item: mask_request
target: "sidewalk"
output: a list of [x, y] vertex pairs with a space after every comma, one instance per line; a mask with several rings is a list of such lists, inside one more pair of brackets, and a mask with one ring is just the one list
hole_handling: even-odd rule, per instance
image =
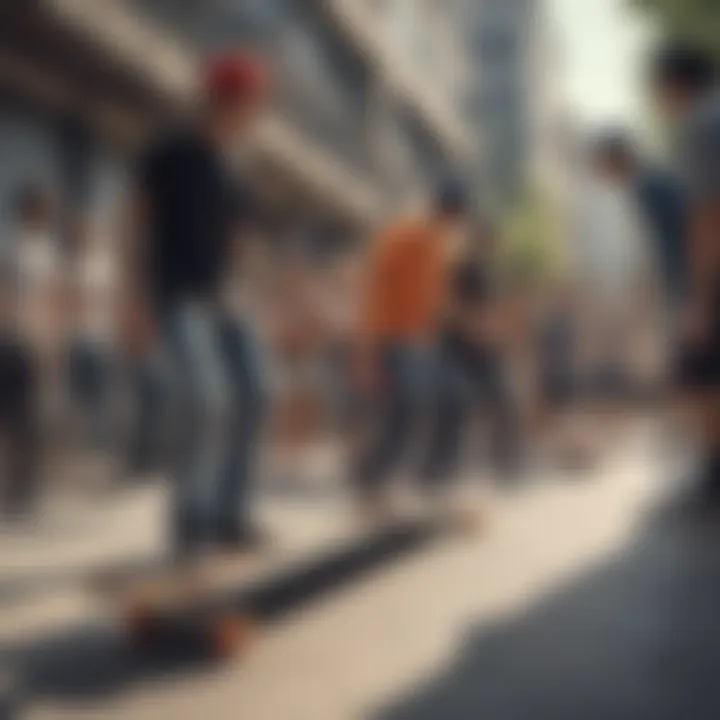
[[[165, 551], [165, 519], [167, 489], [159, 479], [143, 487], [125, 487], [103, 497], [87, 498], [52, 498], [35, 529], [0, 531], [0, 643], [27, 639], [78, 621], [102, 615], [107, 609], [88, 588], [88, 580], [95, 572], [110, 568], [149, 564], [162, 559]], [[272, 474], [263, 480], [263, 494], [257, 509], [259, 519], [274, 540], [271, 556], [258, 564], [258, 574], [265, 574], [349, 542], [361, 531], [341, 481], [327, 454], [318, 453], [308, 464], [316, 481], [292, 484]], [[575, 483], [538, 475], [522, 493], [494, 499], [493, 523], [512, 523], [520, 507], [531, 504], [548, 480], [561, 495], [573, 495]], [[609, 464], [617, 469], [618, 462], [627, 474], [628, 451], [632, 459], [630, 467], [639, 461], [636, 442], [631, 440], [628, 448]], [[613, 470], [607, 467], [596, 473], [600, 477]]]
[[11, 637], [21, 637], [32, 631], [44, 631], [59, 623], [70, 621], [90, 610], [89, 599], [81, 589], [85, 576], [104, 566], [158, 557], [162, 551], [161, 485], [153, 487], [125, 489], [103, 499], [49, 498], [35, 526], [4, 528], [0, 533], [0, 642]]

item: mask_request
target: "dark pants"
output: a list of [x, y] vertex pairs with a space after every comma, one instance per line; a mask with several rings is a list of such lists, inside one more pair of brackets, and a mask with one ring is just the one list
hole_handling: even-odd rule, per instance
[[7, 471], [3, 488], [3, 507], [10, 514], [24, 513], [30, 510], [37, 499], [39, 459], [39, 432], [38, 403], [39, 381], [36, 364], [31, 354], [22, 342], [10, 337], [4, 337], [0, 342], [0, 432], [5, 445], [7, 464]]
[[90, 341], [79, 340], [73, 345], [70, 355], [70, 381], [73, 400], [81, 410], [84, 423], [85, 434], [91, 445], [98, 449], [107, 449], [113, 434], [112, 420], [113, 414], [111, 392], [113, 385], [113, 361], [108, 348]]
[[210, 307], [189, 302], [173, 308], [164, 316], [163, 333], [172, 390], [173, 407], [178, 413], [178, 443], [174, 452], [173, 475], [174, 486], [173, 521], [176, 540], [182, 547], [206, 540], [235, 540], [248, 526], [260, 431], [265, 401], [264, 385], [258, 348], [249, 329]]
[[491, 419], [492, 448], [496, 463], [504, 471], [514, 471], [518, 460], [518, 419], [502, 360], [499, 356], [470, 352], [454, 343], [442, 343], [439, 349], [428, 350], [401, 344], [390, 345], [382, 352], [383, 384], [371, 416], [373, 420], [368, 445], [360, 460], [356, 474], [358, 483], [363, 490], [372, 492], [383, 487], [393, 473], [415, 448], [420, 479], [427, 489], [437, 488], [451, 480], [458, 468], [464, 427], [471, 412], [479, 403]]
[[464, 431], [467, 421], [477, 410], [490, 421], [490, 446], [494, 466], [506, 475], [516, 472], [519, 459], [519, 418], [508, 380], [505, 364], [501, 355], [491, 351], [482, 351], [456, 338], [445, 340], [441, 346], [435, 371], [439, 386], [435, 394], [435, 408], [429, 440], [429, 454], [425, 475], [430, 482], [440, 482], [452, 477], [458, 470]]
[[433, 376], [432, 368], [433, 360], [431, 351], [409, 344], [395, 343], [383, 348], [379, 357], [381, 368], [381, 387], [376, 397], [369, 399], [370, 410], [366, 419], [369, 426], [367, 442], [356, 469], [356, 482], [363, 491], [372, 493], [382, 488], [392, 474], [407, 457], [412, 446], [419, 445], [423, 423], [427, 419]]

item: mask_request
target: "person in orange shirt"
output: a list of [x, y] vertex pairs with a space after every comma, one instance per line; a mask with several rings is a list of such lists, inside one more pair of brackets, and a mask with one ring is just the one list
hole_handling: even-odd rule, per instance
[[387, 488], [388, 479], [404, 457], [415, 434], [416, 421], [421, 419], [432, 395], [433, 378], [433, 358], [439, 322], [443, 313], [453, 236], [460, 230], [469, 210], [469, 203], [463, 188], [457, 183], [447, 183], [438, 190], [430, 212], [424, 217], [397, 222], [382, 233], [372, 248], [363, 291], [360, 320], [360, 335], [355, 368], [355, 379], [359, 392], [372, 406], [374, 423], [369, 437], [360, 455], [355, 474], [357, 486], [367, 500], [374, 503]]

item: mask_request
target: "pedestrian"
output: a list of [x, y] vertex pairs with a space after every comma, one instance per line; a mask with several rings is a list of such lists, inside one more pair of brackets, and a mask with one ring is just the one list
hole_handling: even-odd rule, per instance
[[574, 242], [575, 280], [583, 295], [580, 342], [583, 359], [582, 384], [585, 397], [591, 399], [598, 415], [610, 421], [620, 417], [629, 408], [632, 395], [638, 384], [636, 340], [646, 326], [653, 281], [651, 251], [639, 208], [627, 191], [608, 177], [606, 149], [603, 144], [592, 143], [589, 181], [583, 192], [583, 225]]
[[585, 392], [578, 372], [577, 321], [578, 291], [568, 280], [560, 280], [547, 289], [540, 305], [537, 320], [536, 355], [537, 384], [539, 399], [539, 412], [536, 419], [536, 432], [551, 455], [564, 468], [574, 471], [590, 469], [597, 460], [599, 450], [597, 429], [592, 422], [592, 413], [587, 412]]
[[[611, 182], [626, 192], [639, 211], [646, 231], [655, 278], [648, 278], [659, 291], [659, 309], [662, 316], [661, 331], [666, 356], [675, 342], [681, 310], [687, 290], [687, 261], [684, 240], [686, 221], [685, 203], [679, 180], [672, 171], [642, 158], [630, 135], [621, 131], [615, 130], [604, 134], [598, 143], [598, 154], [602, 163], [604, 176]], [[662, 372], [660, 377], [665, 380], [668, 373]]]
[[493, 230], [486, 224], [477, 226], [471, 235], [469, 246], [452, 265], [448, 290], [449, 302], [444, 320], [438, 354], [440, 391], [436, 393], [436, 402], [430, 448], [430, 459], [426, 469], [428, 481], [439, 483], [446, 481], [456, 472], [460, 461], [463, 429], [471, 418], [478, 415], [485, 420], [490, 432], [490, 446], [494, 469], [505, 478], [514, 475], [519, 468], [520, 441], [519, 434], [519, 413], [510, 380], [510, 368], [505, 346], [508, 331], [496, 266], [496, 248], [498, 240]]
[[67, 324], [67, 303], [57, 229], [58, 221], [56, 196], [50, 187], [37, 182], [21, 189], [16, 197], [13, 208], [15, 232], [2, 257], [2, 321], [0, 349], [0, 420], [9, 458], [9, 471], [5, 488], [5, 509], [11, 513], [24, 515], [32, 510], [38, 499], [40, 459], [48, 437], [58, 418], [61, 389], [61, 371]]
[[687, 209], [683, 246], [687, 264], [687, 291], [682, 314], [682, 345], [677, 364], [678, 376], [686, 405], [694, 418], [704, 456], [701, 487], [714, 499], [720, 497], [720, 106], [717, 65], [709, 54], [698, 48], [684, 43], [671, 43], [659, 49], [652, 63], [652, 79], [653, 89], [663, 113], [672, 123], [676, 132], [680, 173]]
[[81, 421], [82, 439], [93, 451], [109, 451], [115, 428], [113, 421], [115, 411], [112, 394], [116, 377], [116, 279], [117, 264], [108, 238], [84, 222], [78, 229], [73, 255], [72, 269], [73, 319], [72, 342], [69, 361], [71, 396]]
[[249, 188], [236, 177], [234, 160], [245, 151], [253, 129], [266, 107], [269, 77], [260, 59], [240, 51], [219, 54], [206, 65], [201, 97], [193, 119], [182, 129], [163, 132], [141, 159], [134, 216], [137, 220], [125, 260], [125, 313], [124, 334], [128, 348], [143, 351], [155, 333], [160, 340], [181, 424], [173, 453], [172, 531], [173, 547], [181, 559], [207, 545], [242, 550], [254, 548], [261, 537], [251, 515], [253, 473], [261, 399], [245, 336], [237, 333], [234, 319], [223, 301], [224, 274], [235, 256], [234, 239], [244, 240], [254, 207]]
[[686, 292], [687, 279], [687, 260], [684, 239], [686, 228], [686, 215], [685, 204], [680, 180], [672, 170], [644, 159], [629, 134], [620, 130], [613, 130], [605, 133], [598, 142], [597, 151], [605, 177], [626, 191], [639, 208], [645, 226], [649, 232], [654, 262], [659, 272], [665, 309], [669, 315], [677, 315]]
[[372, 248], [361, 301], [360, 332], [354, 364], [355, 386], [369, 403], [371, 420], [355, 472], [356, 487], [371, 511], [381, 509], [391, 477], [418, 437], [420, 422], [429, 415], [433, 383], [437, 380], [434, 365], [439, 325], [445, 302], [452, 244], [468, 212], [468, 203], [463, 186], [450, 181], [438, 189], [431, 207], [425, 215], [396, 222], [382, 233]]

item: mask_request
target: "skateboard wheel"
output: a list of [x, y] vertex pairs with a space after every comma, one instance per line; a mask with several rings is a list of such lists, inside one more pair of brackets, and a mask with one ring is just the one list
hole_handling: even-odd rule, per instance
[[209, 649], [213, 657], [221, 660], [228, 659], [242, 652], [252, 641], [254, 635], [252, 622], [246, 617], [225, 616], [211, 621], [208, 628], [208, 635]]

